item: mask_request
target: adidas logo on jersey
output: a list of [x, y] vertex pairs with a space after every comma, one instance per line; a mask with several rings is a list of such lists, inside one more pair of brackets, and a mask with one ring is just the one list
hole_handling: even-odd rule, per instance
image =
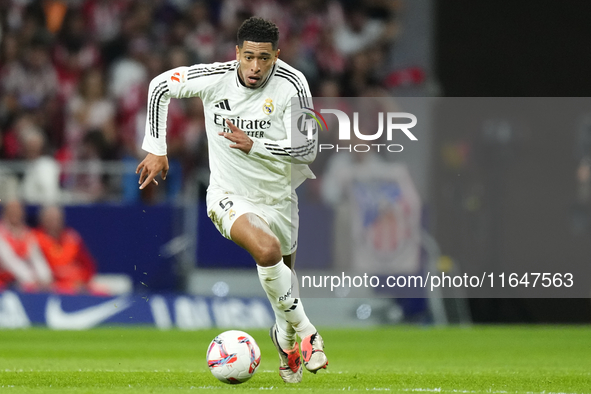
[[225, 99], [214, 105], [214, 107], [221, 109], [230, 111], [231, 110], [229, 104], [228, 99]]

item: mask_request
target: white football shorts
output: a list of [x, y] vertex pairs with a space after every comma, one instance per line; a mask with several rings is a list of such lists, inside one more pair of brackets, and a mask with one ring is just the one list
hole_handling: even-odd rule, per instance
[[235, 194], [231, 194], [215, 188], [210, 188], [207, 192], [206, 204], [208, 216], [212, 221], [220, 233], [226, 238], [231, 240], [231, 228], [235, 221], [241, 216], [246, 213], [254, 213], [266, 222], [269, 226], [272, 232], [276, 235], [280, 242], [282, 255], [291, 255], [297, 248], [297, 244], [299, 223], [297, 194], [293, 191], [290, 199], [275, 205], [269, 205], [253, 202], [246, 198]]

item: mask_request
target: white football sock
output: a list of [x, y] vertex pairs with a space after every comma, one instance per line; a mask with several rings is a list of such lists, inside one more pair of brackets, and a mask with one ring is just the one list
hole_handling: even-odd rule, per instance
[[277, 331], [277, 336], [278, 342], [282, 349], [286, 350], [290, 350], [294, 348], [296, 340], [296, 332], [291, 325], [285, 318], [285, 312], [277, 310], [277, 306], [272, 304], [272, 307], [275, 314], [276, 319]]
[[[286, 320], [284, 311], [278, 308], [278, 303], [272, 301], [277, 298], [270, 296], [264, 284], [263, 288], [267, 294], [269, 300], [275, 315], [278, 335], [277, 336], [278, 342], [282, 349], [287, 350], [293, 349], [296, 339], [296, 333], [290, 323]], [[263, 275], [273, 275], [273, 272], [270, 272], [263, 267], [257, 265], [259, 277], [262, 285], [263, 283]], [[282, 261], [279, 263], [283, 264]]]
[[[316, 330], [307, 317], [300, 299], [292, 297], [292, 272], [281, 259], [276, 265], [268, 267], [257, 266], [258, 273], [260, 282], [268, 297], [275, 312], [277, 321], [281, 320], [286, 321], [301, 338], [314, 334]], [[284, 333], [288, 336], [291, 330], [287, 329]], [[293, 346], [293, 341], [290, 347], [286, 347], [290, 350]], [[284, 343], [279, 343], [283, 347]]]

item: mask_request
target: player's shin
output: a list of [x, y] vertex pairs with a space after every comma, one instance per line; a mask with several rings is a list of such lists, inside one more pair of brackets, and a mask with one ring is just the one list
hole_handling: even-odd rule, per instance
[[293, 297], [292, 272], [281, 260], [276, 265], [268, 267], [257, 266], [260, 282], [270, 301], [277, 316], [281, 315], [293, 328], [302, 339], [315, 333], [316, 329], [310, 322], [305, 313], [301, 300]]
[[290, 323], [286, 319], [285, 314], [286, 313], [276, 307], [278, 306], [274, 304], [269, 297], [275, 316], [277, 331], [277, 339], [282, 349], [287, 350], [291, 349], [295, 346], [296, 340], [296, 332]]

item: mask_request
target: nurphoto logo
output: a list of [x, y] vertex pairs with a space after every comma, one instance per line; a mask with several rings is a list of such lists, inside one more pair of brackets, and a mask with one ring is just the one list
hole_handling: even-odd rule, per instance
[[[323, 114], [331, 114], [335, 116], [338, 124], [338, 137], [339, 141], [352, 141], [352, 129], [357, 140], [364, 141], [376, 141], [382, 137], [385, 131], [387, 141], [389, 142], [393, 140], [399, 132], [405, 135], [410, 141], [418, 141], [417, 137], [409, 130], [417, 125], [417, 117], [411, 113], [403, 112], [377, 112], [377, 132], [370, 134], [360, 131], [360, 116], [359, 112], [353, 112], [353, 121], [352, 123], [348, 114], [343, 111], [335, 109], [320, 109], [320, 111], [316, 111], [310, 108], [304, 108], [310, 111], [305, 114], [313, 119], [307, 118], [306, 123], [307, 138], [311, 140], [316, 129], [313, 124], [315, 122], [318, 126], [318, 130], [328, 130], [328, 124]], [[375, 149], [378, 153], [382, 149], [392, 152], [401, 152], [404, 147], [400, 144], [372, 143], [364, 143], [344, 145], [334, 144], [326, 144], [322, 143], [318, 146], [320, 152], [329, 150], [355, 152], [368, 152]]]

